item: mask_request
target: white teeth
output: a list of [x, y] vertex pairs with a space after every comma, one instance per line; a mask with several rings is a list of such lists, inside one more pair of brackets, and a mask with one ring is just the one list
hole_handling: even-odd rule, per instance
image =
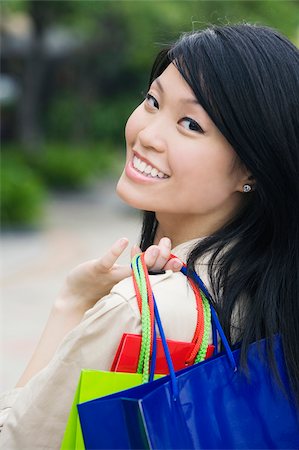
[[158, 173], [158, 170], [155, 168], [153, 168], [150, 173], [152, 177], [156, 177]]
[[145, 162], [140, 162], [138, 166], [140, 167], [138, 167], [140, 171], [140, 172], [144, 172], [145, 169], [147, 165]]
[[151, 165], [147, 165], [144, 171], [146, 174], [152, 173], [151, 172], [152, 168], [153, 169]]
[[148, 176], [155, 178], [157, 177], [161, 179], [162, 178], [167, 178], [169, 177], [162, 172], [158, 171], [158, 169], [154, 168], [150, 165], [146, 164], [146, 163], [135, 156], [134, 155], [133, 161], [133, 165], [135, 169], [136, 169], [140, 172], [145, 174]]

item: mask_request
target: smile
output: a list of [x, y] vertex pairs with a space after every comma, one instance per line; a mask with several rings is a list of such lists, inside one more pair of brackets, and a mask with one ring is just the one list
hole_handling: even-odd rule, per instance
[[152, 178], [161, 178], [159, 179], [165, 178], [169, 178], [169, 176], [164, 173], [160, 171], [156, 168], [139, 158], [135, 155], [133, 158], [133, 165], [134, 169], [146, 176]]

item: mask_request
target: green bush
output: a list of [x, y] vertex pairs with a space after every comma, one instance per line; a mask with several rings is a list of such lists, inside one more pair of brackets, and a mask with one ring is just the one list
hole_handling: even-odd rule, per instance
[[43, 216], [43, 206], [46, 195], [46, 189], [41, 181], [32, 170], [23, 163], [21, 158], [15, 157], [10, 157], [6, 155], [2, 156], [1, 171], [1, 224], [3, 228], [14, 227], [34, 227], [39, 225]]
[[49, 188], [56, 190], [71, 190], [84, 189], [89, 187], [100, 177], [106, 174], [111, 174], [115, 169], [119, 160], [118, 154], [113, 146], [109, 143], [102, 143], [98, 146], [94, 145], [74, 146], [70, 144], [56, 143], [51, 143], [42, 148], [38, 154], [30, 155], [27, 156], [27, 161], [34, 170], [44, 181]]
[[55, 144], [57, 145], [48, 146], [40, 150], [39, 154], [36, 155], [30, 159], [31, 166], [41, 177], [48, 186], [55, 189], [61, 189], [70, 190], [79, 189], [88, 186], [91, 181], [91, 161], [88, 153], [79, 149], [72, 148], [63, 144]]
[[22, 227], [27, 227], [31, 228], [39, 225], [43, 216], [44, 203], [47, 197], [47, 187], [51, 189], [75, 190], [85, 188], [91, 185], [99, 179], [107, 175], [119, 174], [122, 168], [125, 156], [120, 154], [111, 142], [102, 142], [98, 144], [87, 144], [83, 147], [72, 147], [71, 144], [52, 143], [41, 148], [38, 153], [27, 153], [17, 144], [8, 145], [2, 152], [1, 163], [1, 228]]

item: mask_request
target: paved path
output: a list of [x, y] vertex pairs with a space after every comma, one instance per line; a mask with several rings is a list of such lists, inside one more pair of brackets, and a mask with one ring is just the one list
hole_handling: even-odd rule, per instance
[[[118, 237], [127, 236], [132, 244], [137, 242], [140, 230], [141, 218], [139, 213], [127, 207], [115, 194], [115, 181], [102, 181], [93, 191], [84, 193], [61, 194], [52, 197], [48, 204], [43, 228], [36, 232], [3, 233], [1, 237], [1, 367], [0, 391], [14, 386], [24, 369], [37, 342], [46, 321], [52, 303], [68, 271], [81, 262], [101, 255]], [[126, 261], [129, 254], [128, 250], [122, 260]]]

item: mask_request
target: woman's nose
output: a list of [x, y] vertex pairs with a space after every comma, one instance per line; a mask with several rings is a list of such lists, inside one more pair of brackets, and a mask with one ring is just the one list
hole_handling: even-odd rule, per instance
[[141, 130], [139, 132], [138, 136], [141, 146], [147, 149], [150, 149], [156, 151], [161, 152], [165, 151], [166, 147], [166, 141], [164, 137], [160, 127], [159, 127], [152, 124], [146, 126]]

